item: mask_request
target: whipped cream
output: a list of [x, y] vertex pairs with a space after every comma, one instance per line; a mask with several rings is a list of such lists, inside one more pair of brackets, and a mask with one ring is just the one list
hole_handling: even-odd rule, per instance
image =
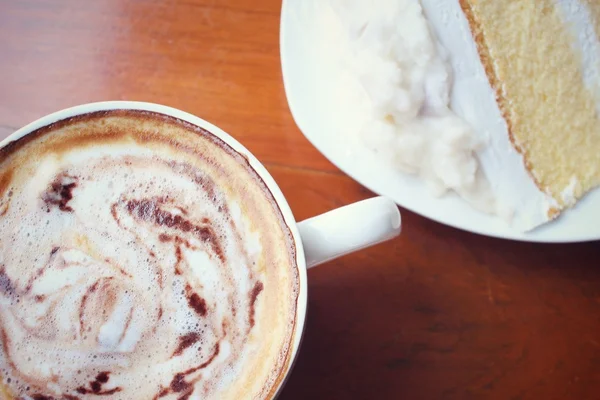
[[431, 32], [419, 1], [415, 0], [387, 0], [378, 2], [376, 6], [359, 0], [331, 0], [329, 10], [323, 5], [323, 14], [330, 14], [328, 21], [330, 34], [339, 42], [331, 46], [333, 57], [337, 58], [340, 68], [350, 72], [358, 84], [352, 87], [366, 117], [360, 131], [363, 143], [400, 171], [419, 176], [431, 189], [433, 194], [439, 196], [449, 191], [454, 191], [480, 211], [495, 214], [507, 214], [496, 202], [488, 181], [482, 171], [476, 152], [486, 144], [465, 120], [457, 115], [450, 107], [453, 73], [446, 51]]
[[596, 110], [600, 115], [600, 41], [597, 34], [594, 29], [594, 18], [586, 2], [579, 0], [554, 0], [560, 15], [575, 39], [573, 43], [573, 48], [581, 57], [583, 77], [586, 85], [590, 92], [594, 94], [596, 101]]

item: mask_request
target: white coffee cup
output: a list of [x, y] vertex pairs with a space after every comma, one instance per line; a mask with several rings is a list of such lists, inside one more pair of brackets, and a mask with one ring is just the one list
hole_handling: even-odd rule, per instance
[[160, 113], [180, 119], [202, 128], [216, 136], [247, 158], [251, 166], [263, 180], [275, 199], [293, 235], [296, 248], [297, 265], [299, 269], [300, 287], [298, 298], [295, 330], [291, 347], [291, 357], [285, 371], [280, 374], [278, 394], [291, 370], [298, 351], [304, 327], [307, 303], [307, 269], [347, 254], [393, 238], [400, 234], [401, 226], [401, 217], [396, 204], [390, 199], [383, 197], [376, 197], [352, 204], [297, 223], [287, 202], [276, 182], [261, 163], [248, 150], [232, 137], [217, 127], [198, 117], [174, 108], [151, 103], [124, 101], [110, 101], [85, 104], [62, 110], [43, 117], [27, 125], [0, 142], [0, 148], [38, 129], [60, 120], [92, 112], [120, 109], [142, 110]]

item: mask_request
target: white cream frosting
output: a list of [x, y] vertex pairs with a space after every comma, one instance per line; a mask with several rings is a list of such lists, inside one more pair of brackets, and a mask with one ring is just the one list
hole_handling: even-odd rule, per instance
[[600, 41], [594, 29], [595, 24], [587, 3], [580, 0], [555, 0], [556, 5], [563, 20], [571, 31], [574, 38], [573, 45], [576, 52], [582, 59], [582, 69], [584, 81], [587, 87], [596, 98], [596, 110], [600, 114]]
[[487, 213], [502, 213], [480, 168], [476, 153], [482, 143], [469, 125], [449, 108], [452, 74], [444, 49], [431, 33], [419, 2], [415, 0], [389, 0], [377, 2], [377, 8], [367, 2], [348, 0], [333, 0], [329, 9], [324, 5], [322, 11], [327, 20], [330, 35], [344, 41], [332, 46], [331, 56], [336, 57], [341, 69], [347, 70], [355, 82], [345, 86], [349, 96], [356, 97], [365, 115], [360, 131], [364, 144], [382, 156], [384, 160], [403, 172], [420, 176], [436, 196], [451, 190], [455, 191], [475, 208]]

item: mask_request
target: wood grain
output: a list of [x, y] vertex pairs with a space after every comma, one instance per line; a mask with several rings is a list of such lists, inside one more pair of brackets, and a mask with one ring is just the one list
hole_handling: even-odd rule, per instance
[[[596, 243], [568, 245], [533, 245], [481, 237], [443, 226], [403, 210], [404, 232], [398, 239], [329, 263], [309, 272], [309, 307], [305, 337], [297, 362], [280, 399], [472, 399], [600, 399], [600, 245]], [[49, 0], [0, 1], [0, 138], [42, 115], [72, 105], [92, 101], [120, 99], [152, 101], [180, 108], [212, 121], [236, 137], [264, 162], [287, 196], [297, 219], [303, 219], [373, 195], [337, 170], [306, 141], [295, 125], [286, 104], [279, 62], [279, 2], [239, 0], [105, 0], [101, 1]]]

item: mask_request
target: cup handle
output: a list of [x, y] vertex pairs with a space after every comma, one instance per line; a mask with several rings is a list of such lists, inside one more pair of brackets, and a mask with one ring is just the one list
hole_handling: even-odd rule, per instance
[[391, 239], [399, 235], [401, 230], [401, 217], [397, 205], [389, 198], [380, 196], [348, 205], [298, 223], [298, 227], [304, 249], [306, 261], [306, 267], [310, 268], [350, 253]]

